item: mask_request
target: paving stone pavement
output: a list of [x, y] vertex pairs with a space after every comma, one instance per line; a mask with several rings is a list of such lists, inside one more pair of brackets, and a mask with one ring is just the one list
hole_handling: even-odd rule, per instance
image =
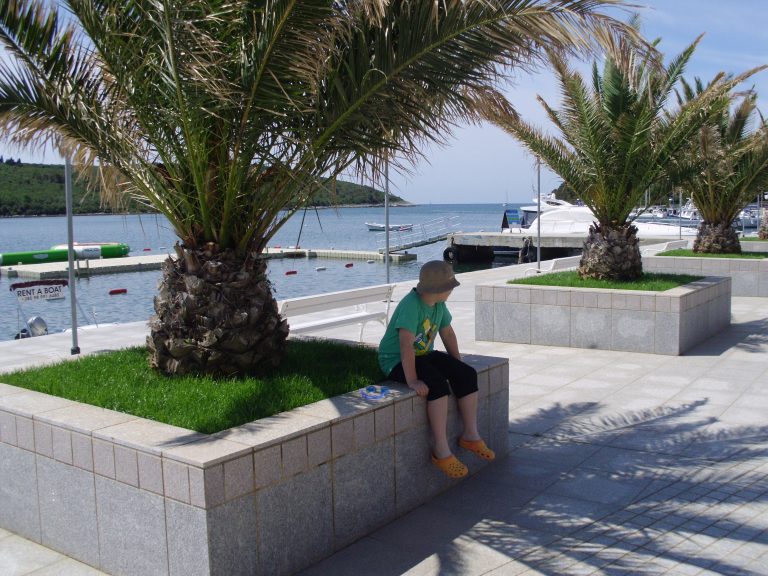
[[[542, 575], [768, 575], [768, 298], [732, 298], [732, 327], [678, 357], [474, 341], [474, 287], [478, 284], [511, 276], [510, 268], [460, 274], [461, 285], [448, 300], [462, 351], [510, 358], [510, 455], [419, 508], [302, 572], [302, 576], [487, 575], [491, 576]], [[0, 575], [91, 575], [99, 572], [0, 529]], [[82, 352], [142, 343], [146, 330], [143, 323], [83, 332]], [[26, 355], [36, 363], [69, 356], [69, 341], [60, 335], [29, 340]], [[327, 330], [323, 334], [356, 340], [356, 327]], [[371, 324], [365, 330], [367, 342], [377, 342], [383, 332]], [[0, 342], [0, 357], [6, 359], [17, 350]], [[401, 298], [412, 285], [407, 283], [396, 289], [395, 299]]]

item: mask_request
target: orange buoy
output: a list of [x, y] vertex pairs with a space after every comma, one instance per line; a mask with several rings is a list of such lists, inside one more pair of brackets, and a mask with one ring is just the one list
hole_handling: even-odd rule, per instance
[[289, 270], [285, 272], [285, 275], [296, 275], [297, 273], [297, 271], [295, 270]]
[[350, 263], [345, 264], [346, 269], [347, 268], [350, 268], [354, 266], [354, 264], [350, 262]]
[[128, 293], [126, 288], [119, 288], [117, 289], [113, 289], [109, 290], [109, 295], [113, 295], [122, 294]]

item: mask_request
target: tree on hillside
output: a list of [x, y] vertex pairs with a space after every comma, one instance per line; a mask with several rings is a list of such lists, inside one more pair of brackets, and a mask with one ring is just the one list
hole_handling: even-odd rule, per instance
[[565, 56], [550, 52], [550, 60], [559, 80], [563, 100], [560, 110], [555, 110], [540, 97], [540, 102], [560, 135], [551, 137], [514, 115], [489, 114], [490, 118], [520, 141], [557, 173], [591, 210], [595, 219], [584, 245], [578, 273], [585, 278], [632, 280], [642, 276], [642, 264], [636, 228], [630, 214], [635, 207], [643, 204], [646, 193], [650, 193], [650, 204], [657, 203], [666, 198], [671, 184], [667, 170], [677, 154], [694, 136], [710, 114], [723, 104], [722, 96], [750, 73], [734, 79], [720, 75], [695, 98], [673, 110], [666, 109], [669, 97], [682, 74], [698, 43], [699, 38], [665, 67], [651, 54], [643, 56], [621, 47], [618, 51], [607, 54], [601, 75], [595, 62], [592, 67], [591, 90], [586, 79], [569, 67]]
[[544, 46], [572, 53], [594, 42], [610, 44], [637, 33], [600, 9], [622, 3], [617, 0], [301, 0], [160, 0], [63, 0], [54, 4], [40, 0], [0, 0], [0, 39], [13, 59], [0, 61], [0, 116], [6, 137], [18, 143], [51, 144], [84, 168], [98, 166], [103, 190], [132, 195], [162, 211], [178, 234], [177, 258], [166, 261], [148, 341], [153, 365], [169, 373], [199, 372], [242, 373], [277, 364], [283, 355], [288, 327], [279, 315], [260, 253], [293, 211], [307, 204], [321, 182], [351, 168], [365, 175], [385, 156], [413, 161], [426, 141], [441, 142], [455, 123], [475, 118], [481, 102], [507, 106], [494, 86], [504, 71], [538, 65]]
[[[737, 233], [733, 224], [740, 211], [768, 187], [768, 125], [757, 109], [757, 93], [747, 92], [737, 97], [738, 102], [730, 109], [731, 95], [724, 96], [726, 103], [717, 107], [720, 112], [712, 116], [707, 124], [701, 127], [683, 157], [681, 170], [684, 175], [681, 186], [692, 199], [700, 214], [701, 220], [694, 243], [694, 251], [705, 253], [741, 253], [741, 248]], [[700, 79], [696, 79], [693, 85], [683, 81], [678, 98], [681, 102], [688, 102], [698, 97], [706, 89]]]

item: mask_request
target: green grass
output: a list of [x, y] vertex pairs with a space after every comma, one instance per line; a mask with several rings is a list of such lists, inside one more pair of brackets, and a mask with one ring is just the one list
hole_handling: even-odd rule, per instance
[[594, 288], [651, 291], [664, 291], [701, 279], [701, 276], [678, 274], [645, 273], [640, 280], [627, 282], [587, 279], [581, 279], [576, 271], [565, 271], [563, 272], [549, 273], [536, 276], [510, 280], [508, 284], [518, 284], [583, 288]]
[[676, 249], [655, 254], [659, 256], [696, 257], [713, 258], [726, 258], [749, 259], [764, 259], [768, 257], [768, 253], [762, 252], [743, 252], [739, 254], [724, 254], [696, 253], [689, 249]]
[[742, 236], [741, 241], [755, 242], [768, 242], [768, 238], [764, 239], [762, 239], [757, 236], [746, 236], [748, 237], [743, 237]]
[[322, 341], [289, 341], [287, 356], [275, 372], [265, 377], [237, 379], [202, 377], [166, 377], [148, 367], [146, 348], [133, 348], [90, 356], [45, 367], [11, 373], [0, 376], [0, 380], [5, 383], [209, 434], [367, 386], [382, 379], [375, 349]]

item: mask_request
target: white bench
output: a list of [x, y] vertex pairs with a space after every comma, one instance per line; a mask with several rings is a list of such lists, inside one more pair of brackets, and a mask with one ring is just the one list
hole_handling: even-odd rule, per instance
[[689, 243], [688, 238], [683, 240], [676, 240], [654, 245], [641, 249], [641, 256], [653, 256], [660, 252], [676, 249], [687, 248]]
[[[377, 321], [386, 326], [388, 322], [392, 294], [395, 287], [394, 283], [374, 286], [283, 300], [279, 308], [280, 314], [289, 321], [290, 333], [297, 334], [345, 325], [360, 324], [359, 338], [361, 342], [365, 324], [370, 321]], [[369, 310], [368, 304], [384, 303], [386, 304]], [[342, 313], [332, 315], [322, 314], [334, 310], [342, 310]]]
[[[546, 261], [542, 261], [541, 272], [550, 272], [566, 270], [574, 268], [578, 266], [582, 256], [578, 255], [576, 256], [565, 257]], [[534, 267], [532, 268], [527, 268], [524, 272], [525, 276], [531, 276], [539, 273], [539, 269]]]

